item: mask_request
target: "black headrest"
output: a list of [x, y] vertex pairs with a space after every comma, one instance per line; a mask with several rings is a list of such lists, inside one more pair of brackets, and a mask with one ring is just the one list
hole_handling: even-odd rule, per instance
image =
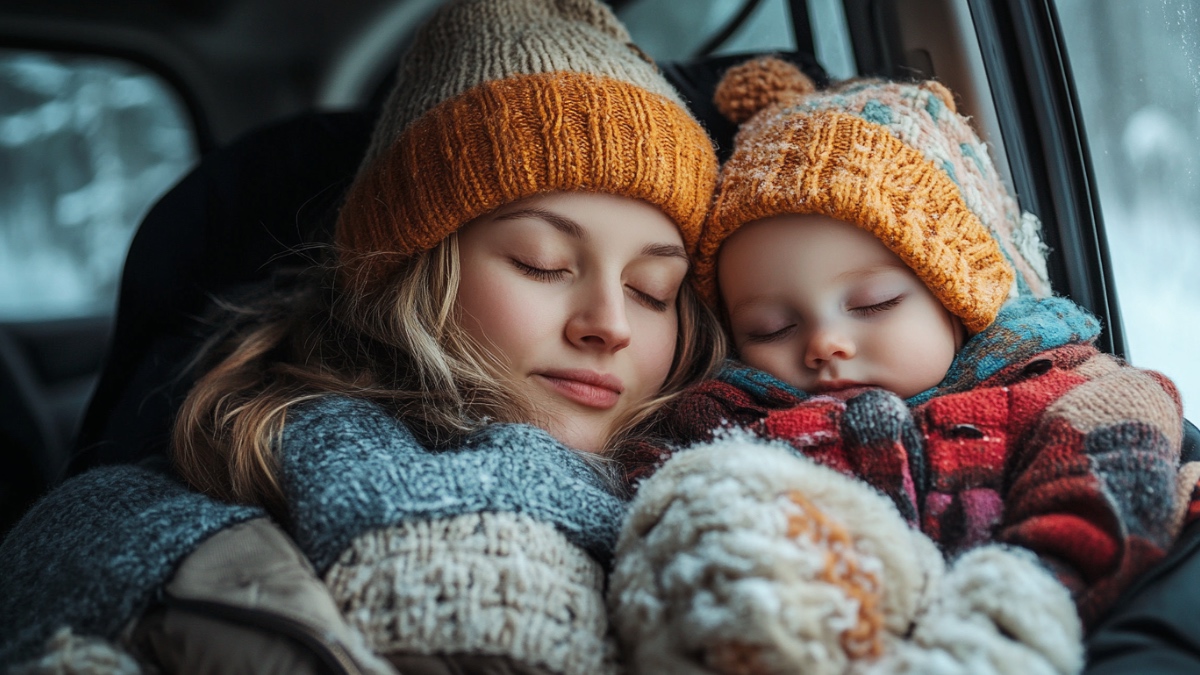
[[[165, 451], [173, 415], [191, 383], [182, 370], [202, 340], [197, 320], [216, 296], [269, 277], [273, 270], [305, 261], [304, 245], [328, 240], [341, 198], [368, 144], [374, 111], [339, 113], [308, 113], [262, 128], [204, 157], [197, 167], [159, 201], [143, 220], [128, 254], [122, 280], [111, 350], [81, 427], [68, 474], [74, 474], [94, 465], [135, 461]], [[734, 126], [718, 113], [710, 97], [724, 70], [750, 55], [712, 57], [692, 63], [660, 65], [665, 76], [673, 82], [713, 137], [722, 159], [731, 149]], [[802, 67], [819, 84], [828, 79], [811, 55], [780, 54]]]

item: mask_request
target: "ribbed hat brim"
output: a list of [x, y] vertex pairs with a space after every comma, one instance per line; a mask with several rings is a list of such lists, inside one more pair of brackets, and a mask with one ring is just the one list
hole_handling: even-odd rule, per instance
[[485, 82], [437, 106], [414, 122], [390, 147], [360, 172], [348, 194], [337, 224], [335, 240], [344, 270], [354, 284], [376, 285], [405, 257], [429, 249], [468, 222], [518, 199], [558, 191], [581, 191], [613, 194], [642, 200], [661, 208], [679, 227], [689, 252], [694, 249], [716, 179], [717, 167], [712, 144], [702, 127], [678, 103], [622, 80], [576, 72], [554, 72]]

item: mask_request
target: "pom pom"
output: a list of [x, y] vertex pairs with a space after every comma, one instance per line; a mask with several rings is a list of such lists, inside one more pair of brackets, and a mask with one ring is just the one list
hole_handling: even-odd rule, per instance
[[812, 80], [793, 64], [774, 57], [765, 57], [745, 62], [729, 69], [723, 76], [714, 93], [714, 101], [718, 109], [725, 117], [739, 125], [760, 111], [774, 104], [796, 101], [817, 89]]

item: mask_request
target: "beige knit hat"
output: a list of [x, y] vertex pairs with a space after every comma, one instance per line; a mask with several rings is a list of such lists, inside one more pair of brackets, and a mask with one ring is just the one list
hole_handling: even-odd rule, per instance
[[996, 172], [984, 144], [957, 110], [952, 94], [935, 80], [915, 84], [856, 79], [819, 93], [797, 67], [773, 57], [738, 65], [725, 74], [715, 96], [719, 110], [741, 125], [732, 155], [722, 169], [716, 198], [696, 253], [696, 279], [703, 297], [716, 304], [716, 257], [722, 243], [744, 223], [782, 214], [823, 214], [855, 225], [874, 234], [918, 275], [940, 301], [974, 334], [989, 326], [1006, 300], [1023, 292], [1040, 298], [1050, 293], [1039, 221], [1031, 214], [1023, 214]]
[[335, 239], [345, 279], [360, 289], [380, 284], [404, 257], [431, 248], [469, 221], [519, 199], [553, 191], [601, 192], [641, 199], [662, 209], [679, 227], [689, 251], [695, 246], [716, 179], [716, 158], [710, 139], [657, 68], [631, 43], [628, 33], [608, 8], [597, 0], [458, 0], [440, 9], [422, 28], [400, 66], [396, 84], [383, 110], [366, 156], [340, 214]]

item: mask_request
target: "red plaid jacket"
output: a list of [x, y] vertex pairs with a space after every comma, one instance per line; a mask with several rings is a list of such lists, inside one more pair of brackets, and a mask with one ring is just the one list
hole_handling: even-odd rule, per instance
[[[894, 500], [902, 515], [951, 555], [986, 541], [1023, 546], [1037, 553], [1073, 593], [1084, 624], [1090, 626], [1134, 578], [1163, 557], [1186, 520], [1200, 513], [1200, 498], [1194, 489], [1200, 462], [1181, 466], [1182, 413], [1177, 390], [1164, 375], [1131, 367], [1087, 344], [1068, 344], [1017, 359], [967, 390], [941, 394], [911, 406], [889, 392], [873, 388], [811, 398], [776, 387], [746, 387], [738, 376], [706, 381], [684, 394], [668, 408], [664, 422], [675, 447], [711, 437], [721, 427], [743, 427], [766, 438], [784, 441], [807, 457], [867, 481]], [[672, 453], [666, 446], [647, 444], [634, 453], [627, 472], [634, 481], [647, 476]]]

